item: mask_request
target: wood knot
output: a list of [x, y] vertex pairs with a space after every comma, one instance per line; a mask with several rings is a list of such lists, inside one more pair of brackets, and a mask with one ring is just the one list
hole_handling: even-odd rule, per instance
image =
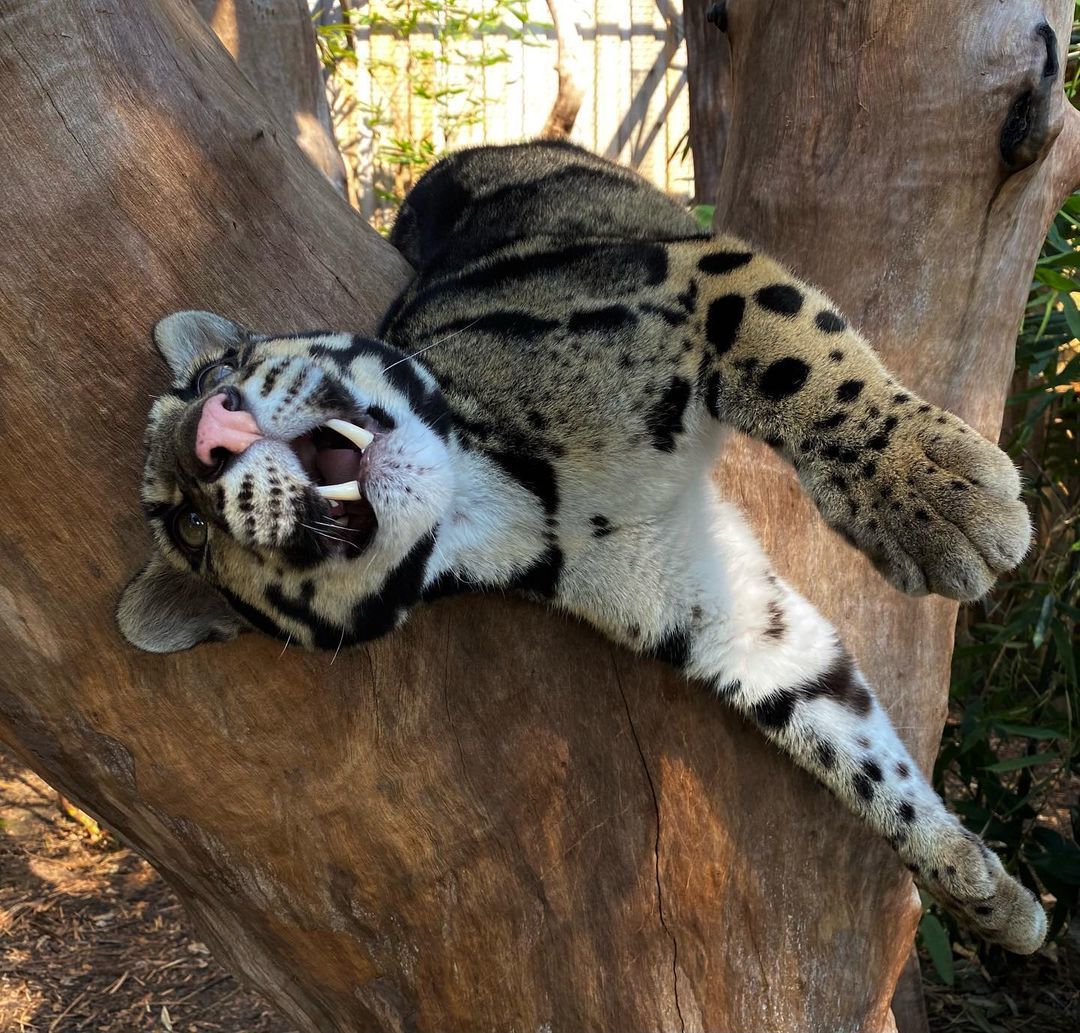
[[711, 3], [706, 12], [706, 20], [721, 32], [726, 34], [728, 27], [728, 23], [727, 4], [726, 0], [720, 0], [720, 2]]
[[1014, 99], [1000, 131], [999, 148], [1003, 164], [1010, 173], [1015, 173], [1035, 163], [1045, 155], [1061, 129], [1062, 118], [1052, 118], [1060, 65], [1058, 58], [1056, 33], [1048, 23], [1042, 23], [1036, 29], [1036, 34], [1043, 44], [1044, 53], [1040, 68], [1036, 71], [1026, 88]]

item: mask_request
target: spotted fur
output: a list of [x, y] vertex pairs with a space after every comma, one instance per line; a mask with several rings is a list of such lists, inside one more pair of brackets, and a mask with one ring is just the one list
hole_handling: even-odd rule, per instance
[[[685, 212], [633, 174], [567, 145], [536, 144], [465, 151], [436, 165], [407, 198], [392, 237], [418, 274], [387, 314], [376, 339], [331, 331], [264, 337], [205, 313], [181, 313], [162, 321], [155, 335], [177, 378], [151, 411], [143, 502], [157, 545], [154, 559], [123, 594], [118, 617], [126, 637], [145, 649], [169, 651], [252, 627], [304, 646], [337, 649], [389, 632], [423, 599], [460, 591], [517, 589], [588, 620], [617, 641], [682, 669], [742, 713], [894, 847], [919, 880], [986, 937], [1023, 952], [1041, 944], [1046, 921], [1037, 902], [943, 806], [908, 753], [833, 628], [774, 571], [735, 505], [721, 498], [710, 474], [728, 426], [768, 442], [790, 459], [827, 523], [868, 554], [898, 589], [974, 599], [1023, 556], [1031, 535], [1014, 468], [1004, 454], [957, 419], [899, 385], [828, 298], [737, 238], [704, 235]], [[291, 442], [333, 417], [365, 422], [376, 434], [360, 478], [378, 526], [361, 536], [334, 528]], [[253, 415], [265, 437], [212, 472], [195, 459], [191, 438], [204, 400], [225, 389]], [[176, 521], [195, 512], [208, 529], [205, 544], [191, 548]], [[200, 375], [226, 361], [222, 379], [200, 390]]]

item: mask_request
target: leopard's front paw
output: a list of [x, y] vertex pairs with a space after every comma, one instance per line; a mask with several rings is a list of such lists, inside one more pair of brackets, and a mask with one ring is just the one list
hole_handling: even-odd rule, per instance
[[1034, 894], [1006, 872], [998, 857], [973, 834], [957, 827], [930, 844], [930, 850], [915, 863], [909, 862], [917, 883], [981, 938], [1019, 954], [1032, 954], [1044, 942], [1047, 925], [1044, 909]]
[[897, 389], [885, 400], [867, 401], [862, 414], [852, 413], [842, 428], [844, 437], [819, 440], [813, 447], [812, 461], [797, 464], [804, 481], [829, 523], [870, 556], [881, 573], [895, 586], [910, 594], [932, 592], [962, 600], [978, 599], [992, 587], [997, 576], [1017, 566], [1031, 541], [1031, 525], [1026, 509], [1019, 499], [1021, 480], [1007, 455], [954, 416]]

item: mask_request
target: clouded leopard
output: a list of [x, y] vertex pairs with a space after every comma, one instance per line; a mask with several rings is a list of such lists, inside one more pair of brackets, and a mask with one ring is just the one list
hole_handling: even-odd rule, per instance
[[898, 385], [829, 299], [738, 239], [706, 234], [683, 209], [632, 173], [566, 144], [540, 143], [466, 150], [441, 161], [417, 183], [397, 218], [392, 240], [415, 268], [417, 277], [389, 309], [376, 338], [333, 331], [265, 335], [205, 312], [179, 312], [159, 322], [154, 337], [175, 378], [151, 409], [142, 502], [156, 543], [154, 557], [123, 593], [117, 617], [124, 636], [142, 649], [171, 652], [252, 628], [305, 646], [336, 650], [392, 631], [421, 600], [466, 590], [519, 590], [585, 619], [621, 644], [674, 664], [747, 717], [896, 849], [918, 881], [982, 935], [1017, 951], [1033, 951], [1044, 937], [1044, 911], [983, 844], [947, 812], [905, 749], [835, 630], [774, 571], [744, 520], [709, 475], [730, 427], [767, 442], [789, 459], [827, 523], [870, 557], [900, 591], [976, 599], [1025, 554], [1031, 534], [1016, 472], [1005, 455], [959, 420]]

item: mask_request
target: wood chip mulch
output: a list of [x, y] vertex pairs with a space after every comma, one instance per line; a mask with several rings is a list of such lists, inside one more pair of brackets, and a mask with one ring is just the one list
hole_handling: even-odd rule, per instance
[[295, 1033], [290, 1024], [218, 966], [188, 926], [186, 914], [166, 884], [140, 857], [63, 813], [54, 790], [0, 751], [0, 1031], [12, 1033]]

